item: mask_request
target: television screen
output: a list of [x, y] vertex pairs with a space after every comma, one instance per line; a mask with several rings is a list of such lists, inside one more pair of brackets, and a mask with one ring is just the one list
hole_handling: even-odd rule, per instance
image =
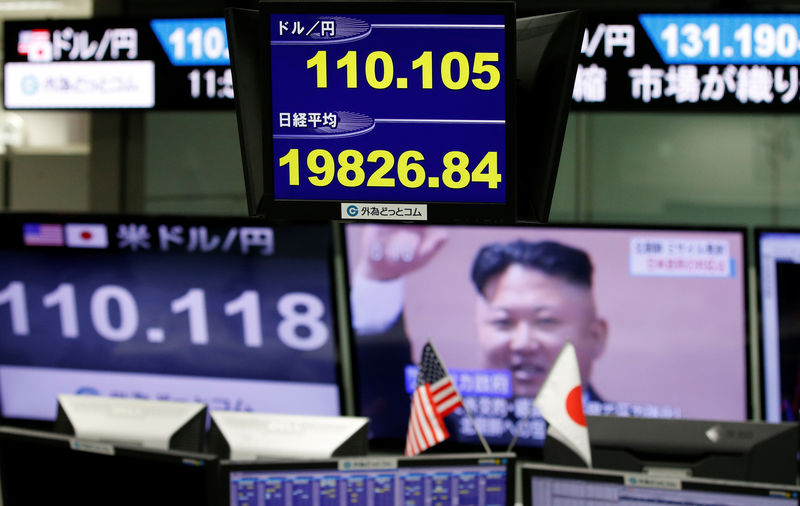
[[212, 218], [74, 215], [9, 215], [0, 217], [0, 281], [0, 395], [3, 417], [42, 420], [55, 420], [58, 394], [87, 394], [148, 399], [203, 402], [209, 409], [338, 416], [340, 408], [330, 266], [331, 248], [330, 225], [274, 225], [262, 220]]
[[763, 413], [766, 421], [800, 421], [800, 335], [797, 324], [800, 305], [800, 291], [797, 284], [800, 277], [800, 230], [758, 229], [756, 233], [759, 268], [759, 284], [761, 327], [761, 353]]
[[407, 458], [387, 457], [371, 458], [344, 458], [330, 461], [237, 463], [222, 461], [221, 466], [223, 500], [219, 503], [237, 506], [252, 504], [299, 505], [307, 504], [334, 505], [339, 504], [396, 506], [452, 504], [471, 504], [485, 506], [511, 506], [514, 502], [514, 455], [501, 453], [488, 455], [460, 454]]
[[525, 464], [521, 466], [522, 480], [523, 504], [534, 506], [547, 506], [559, 504], [592, 504], [596, 501], [606, 505], [639, 504], [701, 504], [767, 506], [800, 506], [800, 488], [795, 486], [767, 484], [754, 482], [703, 479], [671, 474], [654, 474], [628, 473], [536, 464]]
[[216, 504], [212, 499], [218, 492], [218, 461], [215, 455], [187, 451], [146, 449], [133, 446], [107, 444], [48, 432], [2, 426], [0, 430], [0, 480], [2, 484], [2, 503], [7, 506], [31, 504], [76, 504], [98, 506], [108, 504], [133, 505], [139, 504], [162, 505], [212, 506]]
[[424, 342], [431, 340], [455, 381], [475, 422], [460, 411], [446, 418], [452, 439], [463, 444], [477, 443], [476, 426], [491, 444], [504, 448], [516, 434], [520, 446], [537, 447], [543, 444], [546, 426], [531, 403], [564, 342], [569, 339], [576, 348], [583, 381], [584, 405], [586, 414], [667, 418], [746, 420], [749, 414], [747, 360], [744, 229], [678, 229], [627, 227], [514, 227], [378, 225], [348, 224], [344, 226], [349, 271], [351, 316], [358, 413], [371, 418], [371, 434], [375, 444], [401, 445], [407, 431], [409, 398], [415, 384], [416, 368]]

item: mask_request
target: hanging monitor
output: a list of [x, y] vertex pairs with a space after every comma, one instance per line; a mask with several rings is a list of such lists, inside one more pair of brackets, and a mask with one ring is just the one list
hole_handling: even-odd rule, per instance
[[263, 56], [263, 138], [265, 181], [264, 215], [332, 219], [396, 219], [407, 220], [466, 219], [507, 220], [513, 218], [514, 188], [514, 19], [512, 3], [435, 3], [431, 2], [297, 3], [261, 2], [260, 42]]
[[[547, 221], [579, 49], [580, 31], [576, 13], [530, 18], [520, 25], [511, 2], [316, 2], [262, 2], [259, 22], [253, 10], [229, 9], [227, 17], [250, 213], [274, 217], [385, 221], [510, 223], [517, 219]], [[516, 129], [521, 115], [528, 124], [524, 130]], [[243, 81], [260, 80], [260, 91]], [[517, 28], [522, 27], [522, 40], [516, 39]], [[251, 69], [259, 61], [261, 74]]]

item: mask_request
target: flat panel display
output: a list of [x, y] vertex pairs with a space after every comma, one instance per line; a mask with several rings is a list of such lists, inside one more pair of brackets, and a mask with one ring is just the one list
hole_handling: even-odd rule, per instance
[[764, 419], [771, 422], [800, 420], [800, 345], [800, 336], [796, 330], [797, 312], [800, 295], [796, 287], [800, 276], [800, 230], [760, 229], [756, 231], [759, 269], [759, 296], [761, 323], [761, 360]]
[[56, 395], [63, 393], [202, 402], [210, 409], [335, 416], [341, 413], [330, 268], [331, 242], [330, 225], [274, 225], [261, 220], [212, 218], [73, 215], [9, 215], [0, 218], [0, 285], [0, 403], [3, 417], [46, 420], [56, 419]]
[[676, 110], [687, 111], [784, 112], [797, 111], [800, 104], [798, 92], [798, 75], [800, 59], [800, 14], [785, 12], [656, 12], [590, 11], [585, 14], [586, 26], [573, 95], [573, 108], [580, 110], [629, 110], [652, 111]]
[[232, 506], [258, 505], [262, 506], [273, 505], [277, 506], [315, 504], [334, 506], [342, 504], [396, 506], [418, 504], [470, 504], [490, 506], [513, 505], [515, 461], [513, 454], [474, 455], [460, 454], [431, 457], [400, 458], [392, 457], [345, 459], [316, 462], [299, 462], [239, 464], [224, 460], [221, 467], [224, 482], [222, 488], [226, 498], [220, 503]]
[[570, 226], [509, 227], [380, 225], [348, 224], [344, 226], [349, 270], [351, 318], [358, 413], [370, 417], [374, 443], [404, 440], [407, 431], [409, 396], [415, 385], [416, 365], [423, 345], [430, 338], [455, 380], [475, 421], [475, 426], [461, 410], [446, 418], [453, 440], [465, 444], [477, 443], [476, 424], [493, 446], [504, 449], [516, 433], [519, 446], [536, 447], [543, 444], [546, 426], [531, 403], [564, 342], [568, 339], [576, 346], [584, 386], [584, 407], [586, 414], [666, 418], [682, 418], [742, 421], [748, 419], [748, 393], [744, 232], [740, 229], [676, 229], [609, 226], [584, 227]]
[[261, 2], [262, 40], [266, 60], [264, 137], [267, 191], [276, 205], [296, 203], [328, 202], [327, 207], [318, 207], [318, 218], [430, 220], [427, 204], [481, 204], [486, 219], [502, 217], [513, 194], [514, 151], [513, 147], [514, 45], [513, 3], [461, 3], [456, 6], [442, 3], [287, 3]]
[[108, 18], [61, 20], [9, 21], [5, 22], [4, 97], [4, 108], [14, 110], [41, 109], [101, 109], [224, 110], [233, 108], [233, 87], [228, 45], [224, 18], [144, 19], [122, 19]]
[[712, 504], [722, 506], [793, 506], [800, 504], [800, 490], [795, 486], [723, 480], [712, 480], [668, 475], [629, 473], [532, 464], [526, 464], [521, 467], [522, 475], [523, 504], [534, 506], [548, 506], [560, 504], [592, 504], [596, 502], [609, 505], [638, 504]]

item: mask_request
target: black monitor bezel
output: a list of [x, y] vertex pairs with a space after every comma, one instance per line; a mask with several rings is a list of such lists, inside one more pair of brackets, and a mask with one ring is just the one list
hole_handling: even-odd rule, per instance
[[[764, 226], [756, 226], [752, 232], [752, 238], [755, 255], [755, 299], [754, 305], [756, 312], [756, 321], [758, 328], [756, 333], [757, 341], [757, 346], [755, 347], [756, 359], [759, 369], [758, 379], [759, 383], [759, 402], [758, 407], [761, 420], [766, 420], [767, 401], [766, 396], [767, 392], [765, 358], [765, 342], [766, 336], [764, 328], [765, 319], [763, 303], [762, 285], [764, 281], [762, 273], [762, 257], [761, 238], [768, 234], [789, 234], [796, 235], [800, 241], [800, 228], [796, 227]], [[800, 465], [800, 454], [797, 459]], [[781, 421], [786, 422], [781, 415]]]
[[[242, 471], [266, 471], [337, 470], [339, 462], [372, 462], [383, 463], [384, 467], [366, 467], [363, 471], [377, 471], [397, 468], [430, 467], [445, 466], [501, 464], [506, 466], [506, 506], [515, 505], [517, 458], [516, 453], [499, 452], [497, 453], [460, 453], [429, 455], [425, 454], [412, 457], [390, 454], [385, 454], [363, 457], [344, 457], [328, 459], [300, 460], [268, 460], [246, 461], [221, 460], [219, 464], [219, 482], [217, 486], [219, 493], [218, 504], [228, 506], [230, 499], [230, 473]], [[493, 460], [505, 460], [505, 462], [490, 462]]]
[[[506, 193], [505, 202], [500, 204], [392, 201], [391, 204], [427, 204], [428, 223], [443, 221], [457, 223], [510, 223], [514, 221], [516, 210], [517, 153], [516, 140], [516, 94], [515, 81], [511, 76], [516, 76], [515, 4], [504, 0], [495, 2], [465, 0], [392, 2], [388, 1], [364, 1], [266, 2], [262, 0], [260, 4], [260, 17], [261, 83], [270, 82], [269, 19], [270, 14], [293, 13], [328, 13], [433, 14], [451, 14], [456, 10], [461, 14], [497, 14], [505, 16], [506, 27], [505, 68], [504, 77], [506, 88]], [[274, 193], [274, 178], [272, 133], [272, 97], [269, 87], [264, 85], [261, 102], [262, 109], [263, 165], [264, 194], [260, 211], [266, 216], [274, 216], [291, 220], [337, 220], [342, 218], [341, 205], [342, 200], [296, 200], [276, 199]], [[374, 203], [366, 200], [358, 203]]]
[[[333, 227], [329, 222], [299, 222], [273, 221], [251, 216], [235, 216], [160, 214], [147, 215], [143, 214], [72, 213], [12, 212], [0, 214], [0, 250], [7, 249], [23, 250], [30, 247], [23, 245], [21, 233], [15, 237], [9, 237], [2, 233], [6, 226], [16, 226], [20, 233], [22, 224], [28, 221], [44, 223], [52, 222], [57, 223], [73, 222], [78, 223], [96, 222], [101, 223], [137, 223], [175, 225], [195, 224], [199, 225], [238, 226], [244, 225], [278, 227]], [[330, 312], [335, 381], [338, 391], [338, 409], [340, 415], [347, 414], [347, 393], [344, 380], [341, 344], [342, 340], [340, 329], [342, 324], [338, 307], [336, 262], [334, 230], [329, 230], [329, 249], [325, 253], [329, 279]], [[2, 398], [0, 398], [0, 424], [17, 426], [30, 429], [49, 430], [54, 428], [55, 421], [27, 418], [7, 417], [3, 415]]]
[[[70, 451], [90, 452], [99, 453], [112, 458], [117, 457], [141, 460], [142, 465], [146, 466], [148, 461], [168, 462], [183, 466], [192, 465], [199, 467], [203, 466], [205, 470], [204, 477], [207, 501], [208, 506], [214, 505], [213, 497], [218, 496], [219, 459], [217, 455], [208, 453], [180, 450], [164, 450], [119, 444], [103, 443], [84, 438], [59, 434], [47, 431], [7, 426], [0, 426], [0, 448], [8, 441], [56, 447]], [[3, 469], [7, 466], [15, 467], [15, 461], [7, 461], [0, 450], [0, 474], [4, 474]], [[7, 495], [7, 487], [2, 487], [1, 496], [4, 504], [12, 504]], [[159, 491], [153, 490], [154, 497]], [[43, 459], [42, 464], [46, 465], [47, 461]], [[56, 468], [51, 472], [59, 472]], [[69, 498], [65, 497], [65, 501], [69, 502]]]
[[[755, 404], [752, 397], [754, 390], [752, 378], [750, 320], [749, 308], [750, 304], [749, 290], [750, 280], [746, 270], [749, 264], [748, 243], [748, 229], [743, 226], [709, 225], [679, 225], [628, 223], [592, 223], [553, 222], [545, 224], [524, 224], [502, 225], [503, 228], [581, 229], [594, 230], [672, 231], [721, 232], [729, 232], [739, 234], [742, 241], [742, 258], [743, 306], [744, 326], [743, 330], [745, 354], [745, 389], [746, 420], [752, 420], [755, 413]], [[352, 273], [347, 260], [347, 250], [348, 246], [345, 230], [349, 225], [366, 225], [366, 223], [338, 222], [335, 230], [337, 242], [342, 245], [344, 287], [348, 295], [344, 302], [342, 310], [347, 320], [347, 335], [342, 337], [347, 344], [351, 362], [354, 415], [363, 416], [359, 389], [360, 381], [356, 336], [352, 323], [352, 312], [349, 301], [350, 283]], [[481, 451], [483, 446], [456, 442], [453, 437], [425, 451], [434, 454], [441, 452], [466, 451]], [[405, 438], [370, 438], [370, 447], [384, 451], [401, 451], [405, 444]], [[517, 445], [512, 449], [518, 456], [542, 461], [544, 440], [541, 446], [523, 446]], [[441, 226], [478, 226], [495, 227], [491, 225], [445, 223]], [[498, 445], [490, 445], [493, 451], [506, 451], [506, 447]], [[378, 225], [393, 225], [383, 223]]]
[[777, 493], [792, 493], [800, 506], [800, 487], [782, 484], [772, 484], [691, 477], [678, 475], [662, 474], [633, 473], [603, 469], [591, 469], [544, 464], [524, 463], [519, 465], [521, 476], [521, 484], [523, 503], [527, 505], [532, 504], [532, 478], [536, 476], [542, 476], [569, 479], [586, 479], [596, 482], [614, 483], [622, 485], [626, 484], [626, 478], [649, 478], [653, 481], [662, 481], [667, 480], [671, 483], [680, 485], [681, 490], [716, 492], [738, 492], [750, 495], [767, 496]]

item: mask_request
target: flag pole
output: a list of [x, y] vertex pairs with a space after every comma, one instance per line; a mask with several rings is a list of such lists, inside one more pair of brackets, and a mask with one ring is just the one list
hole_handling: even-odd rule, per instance
[[[487, 454], [491, 454], [492, 452], [487, 442], [478, 427], [466, 404], [462, 403], [462, 407], [470, 420], [478, 436], [483, 447]], [[428, 339], [428, 343], [433, 351], [438, 361], [444, 366], [444, 363], [438, 353], [438, 352], [430, 339]], [[449, 377], [449, 370], [447, 373]], [[459, 396], [461, 395], [459, 391]]]
[[517, 423], [517, 429], [506, 451], [507, 452], [511, 452], [517, 441], [521, 430], [523, 425], [530, 419], [533, 411], [533, 402], [531, 403], [531, 409], [527, 415], [522, 420]]

